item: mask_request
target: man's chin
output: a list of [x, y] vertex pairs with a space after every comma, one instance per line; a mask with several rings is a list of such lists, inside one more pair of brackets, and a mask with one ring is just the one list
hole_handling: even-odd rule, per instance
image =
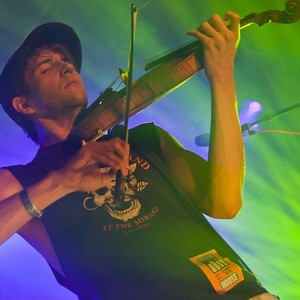
[[79, 96], [77, 95], [73, 97], [72, 96], [71, 102], [69, 102], [72, 107], [77, 108], [77, 107], [81, 110], [86, 108], [88, 104], [88, 100], [86, 95]]

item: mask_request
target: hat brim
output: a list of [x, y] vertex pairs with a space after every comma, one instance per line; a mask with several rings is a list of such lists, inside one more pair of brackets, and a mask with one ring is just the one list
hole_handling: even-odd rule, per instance
[[38, 48], [48, 44], [56, 43], [64, 45], [72, 54], [75, 60], [76, 66], [79, 72], [81, 68], [82, 54], [80, 41], [76, 33], [73, 28], [65, 24], [57, 22], [51, 22], [39, 26], [30, 33], [23, 43], [19, 48], [14, 54], [13, 56], [17, 56], [23, 59], [28, 57], [28, 55]]

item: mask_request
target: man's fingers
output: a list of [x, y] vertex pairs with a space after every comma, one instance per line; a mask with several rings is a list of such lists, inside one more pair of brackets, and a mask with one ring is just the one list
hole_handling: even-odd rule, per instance
[[129, 144], [124, 141], [118, 138], [116, 138], [111, 140], [103, 142], [96, 142], [90, 146], [92, 148], [90, 149], [91, 159], [102, 164], [112, 168], [115, 170], [121, 170], [122, 174], [125, 175], [127, 174], [127, 170], [129, 159]]
[[237, 14], [231, 11], [227, 11], [225, 15], [224, 20], [227, 21], [229, 20], [230, 21], [228, 27], [231, 31], [235, 31], [235, 32], [239, 30], [240, 24], [240, 16]]
[[217, 37], [219, 32], [223, 35], [225, 35], [228, 29], [235, 32], [238, 32], [240, 24], [240, 19], [239, 15], [233, 12], [229, 11], [225, 13], [224, 21], [218, 14], [214, 14], [210, 19], [209, 21], [205, 22], [204, 22], [199, 26], [197, 30], [191, 30], [187, 31], [187, 34], [204, 41], [209, 37]]

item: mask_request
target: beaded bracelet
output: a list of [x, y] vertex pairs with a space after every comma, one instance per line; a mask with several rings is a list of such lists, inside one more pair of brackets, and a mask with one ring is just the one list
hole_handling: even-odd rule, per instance
[[30, 200], [28, 197], [26, 189], [23, 189], [20, 193], [20, 198], [23, 205], [26, 210], [31, 217], [36, 218], [40, 218], [43, 214], [43, 212], [38, 209]]

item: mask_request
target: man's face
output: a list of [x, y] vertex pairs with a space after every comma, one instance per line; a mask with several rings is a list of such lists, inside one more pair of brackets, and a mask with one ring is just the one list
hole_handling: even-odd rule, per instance
[[63, 54], [51, 49], [45, 49], [38, 51], [38, 54], [29, 59], [27, 68], [25, 72], [25, 81], [29, 89], [30, 93], [29, 97], [36, 110], [36, 115], [38, 118], [57, 119], [70, 114], [76, 114], [87, 105], [87, 97], [84, 85], [81, 77], [70, 60]]

